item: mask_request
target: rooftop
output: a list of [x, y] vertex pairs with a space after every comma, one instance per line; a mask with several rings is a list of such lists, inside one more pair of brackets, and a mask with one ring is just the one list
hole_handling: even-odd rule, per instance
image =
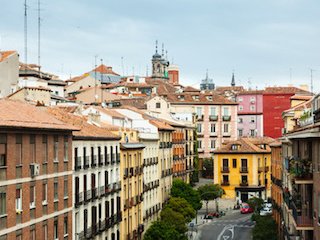
[[6, 59], [10, 56], [16, 53], [16, 51], [0, 51], [0, 62], [4, 61]]

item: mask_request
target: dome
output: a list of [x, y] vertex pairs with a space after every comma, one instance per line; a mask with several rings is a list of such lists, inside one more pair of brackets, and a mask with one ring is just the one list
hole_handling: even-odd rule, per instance
[[159, 55], [157, 51], [152, 57], [154, 60], [155, 58], [160, 59], [161, 57], [160, 53]]

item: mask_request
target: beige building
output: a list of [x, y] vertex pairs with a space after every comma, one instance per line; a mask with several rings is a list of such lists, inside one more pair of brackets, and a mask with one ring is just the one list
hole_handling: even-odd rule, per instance
[[80, 90], [85, 89], [90, 87], [99, 86], [101, 85], [100, 81], [96, 81], [94, 77], [91, 76], [87, 73], [84, 74], [80, 76], [76, 77], [75, 77], [71, 79], [67, 80], [68, 84], [69, 85], [65, 86], [65, 93], [67, 96], [79, 91]]
[[90, 87], [82, 89], [76, 92], [70, 99], [75, 100], [84, 104], [107, 102], [113, 101], [121, 99], [121, 97], [111, 93], [106, 90], [105, 90], [103, 86], [98, 86], [96, 87]]
[[41, 87], [24, 87], [9, 95], [8, 98], [11, 99], [23, 101], [27, 102], [31, 102], [48, 106], [50, 105], [51, 98], [50, 89]]
[[0, 80], [1, 78], [0, 85], [0, 97], [5, 97], [13, 92], [12, 91], [12, 90], [17, 83], [18, 82], [19, 74], [19, 56], [17, 52], [15, 51], [0, 51]]

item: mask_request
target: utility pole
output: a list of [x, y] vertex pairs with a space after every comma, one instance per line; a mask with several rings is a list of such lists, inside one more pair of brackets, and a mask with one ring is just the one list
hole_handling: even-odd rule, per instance
[[41, 65], [40, 58], [40, 26], [41, 22], [40, 13], [40, 0], [38, 0], [38, 62], [39, 74], [41, 74], [40, 71], [41, 67], [40, 63]]
[[[27, 66], [27, 59], [28, 61], [27, 56], [27, 0], [25, 0], [24, 5], [24, 45], [25, 63]], [[26, 72], [26, 69], [25, 70]]]
[[310, 85], [311, 89], [310, 87], [312, 95], [313, 95], [313, 73], [314, 69], [310, 69], [310, 75], [311, 83], [311, 87]]
[[95, 104], [97, 104], [97, 59], [98, 55], [95, 55], [95, 67], [94, 71], [95, 79], [94, 94]]

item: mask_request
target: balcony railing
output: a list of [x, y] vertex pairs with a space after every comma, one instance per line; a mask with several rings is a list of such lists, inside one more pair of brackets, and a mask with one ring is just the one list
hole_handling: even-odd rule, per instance
[[204, 117], [204, 115], [198, 115], [197, 117], [197, 121], [203, 121]]
[[246, 167], [241, 167], [240, 169], [240, 173], [248, 173], [248, 168]]
[[209, 118], [210, 121], [217, 121], [218, 120], [218, 116], [216, 115], [210, 115]]
[[227, 166], [223, 166], [221, 170], [222, 173], [229, 173], [230, 171], [229, 172], [229, 167]]
[[223, 121], [230, 121], [231, 120], [231, 116], [230, 115], [226, 115], [224, 116], [223, 117]]
[[312, 161], [308, 159], [298, 159], [291, 162], [290, 163], [290, 172], [295, 179], [296, 180], [311, 180], [313, 179], [312, 166]]
[[221, 183], [221, 186], [229, 186], [230, 185], [229, 181], [225, 181]]
[[240, 186], [248, 186], [248, 183], [244, 181], [242, 181], [241, 183], [240, 181]]
[[258, 168], [258, 172], [268, 172], [269, 170], [269, 166], [263, 166]]
[[296, 206], [294, 202], [293, 201], [292, 208], [292, 214], [295, 220], [297, 227], [313, 227], [313, 218], [310, 210], [312, 207], [313, 206], [302, 207], [301, 209], [301, 206]]

